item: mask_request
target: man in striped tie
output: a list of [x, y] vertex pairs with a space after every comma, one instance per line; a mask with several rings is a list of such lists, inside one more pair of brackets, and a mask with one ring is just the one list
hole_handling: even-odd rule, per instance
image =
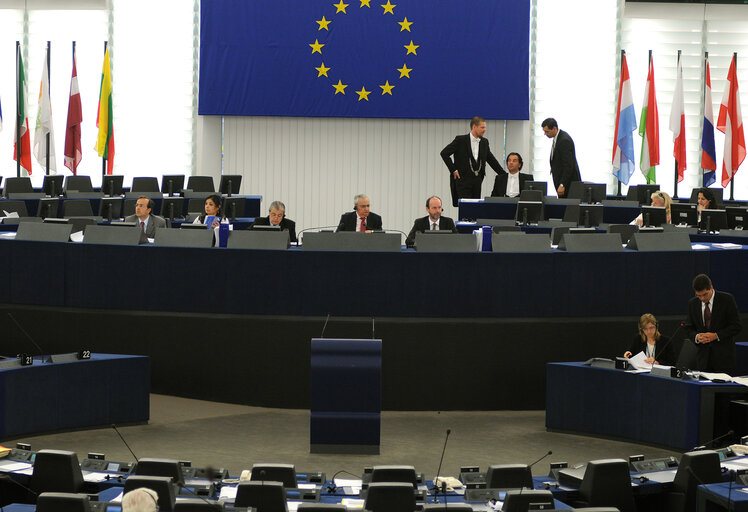
[[370, 211], [370, 201], [369, 197], [363, 194], [359, 194], [354, 197], [354, 210], [341, 215], [337, 231], [347, 231], [368, 232], [382, 230], [382, 218], [378, 215]]
[[406, 239], [406, 246], [411, 247], [414, 245], [417, 232], [432, 231], [446, 231], [456, 233], [457, 231], [454, 221], [450, 218], [442, 215], [442, 200], [437, 196], [430, 196], [426, 202], [426, 210], [428, 215], [424, 217], [416, 219], [412, 228]]

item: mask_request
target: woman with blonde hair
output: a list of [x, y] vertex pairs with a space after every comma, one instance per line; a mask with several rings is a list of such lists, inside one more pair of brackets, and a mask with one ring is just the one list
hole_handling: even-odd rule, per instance
[[659, 332], [657, 320], [652, 314], [648, 313], [642, 315], [639, 320], [638, 327], [638, 333], [634, 338], [629, 349], [624, 354], [624, 358], [629, 358], [643, 351], [646, 357], [645, 362], [649, 364], [656, 364], [671, 365], [675, 364], [675, 354], [668, 337], [664, 336]]
[[[651, 206], [658, 207], [664, 207], [666, 211], [666, 219], [667, 223], [671, 223], [671, 210], [672, 200], [670, 196], [665, 192], [659, 190], [651, 194]], [[642, 213], [631, 223], [641, 227], [644, 222]]]

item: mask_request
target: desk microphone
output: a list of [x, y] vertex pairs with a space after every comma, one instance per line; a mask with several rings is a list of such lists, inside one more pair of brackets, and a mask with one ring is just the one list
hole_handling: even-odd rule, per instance
[[[337, 228], [340, 226], [336, 225], [331, 225], [333, 226], [318, 226], [314, 227], [306, 228], [298, 232], [297, 236], [297, 240], [301, 241], [301, 236], [304, 232], [312, 230], [319, 230], [326, 229]], [[303, 241], [302, 244], [303, 246]]]
[[724, 438], [730, 436], [734, 435], [734, 430], [731, 429], [726, 433], [715, 438], [702, 445], [694, 447], [691, 451], [700, 450], [706, 449], [707, 447]]
[[39, 352], [40, 356], [44, 355], [44, 353], [40, 346], [36, 342], [27, 332], [21, 325], [14, 317], [10, 312], [7, 312], [7, 315], [15, 324], [28, 339], [36, 348]]
[[111, 424], [111, 426], [117, 434], [127, 448], [130, 452], [137, 463], [139, 460], [125, 439], [120, 432], [115, 424]]
[[346, 470], [339, 470], [333, 474], [330, 485], [327, 486], [327, 488], [328, 492], [332, 493], [336, 492], [337, 488], [335, 481], [336, 476], [342, 473], [345, 473], [352, 476], [357, 479], [360, 478], [360, 475], [356, 475]]
[[324, 335], [326, 328], [327, 325], [331, 316], [331, 314], [332, 313], [328, 312], [320, 337], [320, 338], [324, 338]]
[[438, 488], [439, 490], [438, 478], [439, 478], [443, 460], [445, 453], [448, 440], [451, 433], [451, 429], [447, 429], [444, 443], [439, 465], [436, 476], [434, 480], [434, 488], [433, 488], [435, 496], [435, 502], [438, 503]]
[[530, 469], [535, 465], [540, 462], [547, 457], [551, 455], [552, 455], [553, 452], [550, 450], [548, 452], [535, 461], [528, 465], [528, 469], [529, 467]]
[[[668, 340], [662, 347], [659, 352], [660, 357], [664, 351], [668, 346], [675, 338], [679, 331], [687, 325], [686, 321], [681, 321], [678, 327], [673, 334]], [[651, 365], [650, 370], [654, 367], [654, 361], [657, 360], [657, 349], [655, 348], [656, 352], [653, 358], [652, 367]]]

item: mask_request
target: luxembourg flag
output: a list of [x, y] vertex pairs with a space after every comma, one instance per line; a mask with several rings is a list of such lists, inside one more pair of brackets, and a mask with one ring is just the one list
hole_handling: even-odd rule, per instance
[[617, 114], [615, 126], [614, 144], [612, 157], [613, 173], [619, 181], [627, 185], [635, 170], [634, 133], [637, 127], [636, 117], [631, 90], [628, 67], [625, 53], [622, 51], [621, 74], [618, 96]]
[[673, 155], [677, 163], [678, 182], [683, 181], [686, 168], [686, 145], [685, 118], [682, 69], [681, 59], [679, 54], [677, 69], [677, 74], [673, 100], [672, 103], [669, 127], [673, 134], [674, 147], [673, 151]]
[[716, 182], [716, 156], [714, 132], [714, 121], [711, 89], [710, 68], [707, 56], [705, 59], [705, 71], [706, 83], [704, 97], [704, 118], [701, 143], [702, 152], [701, 157], [701, 167], [703, 170], [703, 186], [708, 187]]
[[734, 54], [728, 73], [726, 86], [721, 103], [717, 125], [717, 129], [725, 133], [724, 154], [722, 172], [722, 186], [726, 187], [733, 177], [746, 156], [746, 148], [743, 128], [736, 69], [736, 58]]

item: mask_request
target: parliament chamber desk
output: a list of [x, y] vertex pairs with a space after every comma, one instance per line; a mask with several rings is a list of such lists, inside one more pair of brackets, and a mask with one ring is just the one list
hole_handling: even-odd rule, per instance
[[736, 483], [718, 483], [712, 484], [700, 485], [697, 491], [697, 510], [700, 512], [720, 512], [725, 511], [744, 512], [748, 512], [748, 489]]
[[149, 418], [150, 368], [149, 357], [141, 356], [92, 353], [91, 359], [68, 362], [50, 363], [42, 362], [42, 358], [34, 358], [34, 365], [0, 370], [0, 440], [28, 434], [115, 424], [130, 424], [147, 422]]
[[720, 396], [748, 398], [748, 387], [735, 384], [684, 380], [655, 376], [645, 373], [633, 373], [620, 370], [592, 367], [579, 363], [548, 363], [547, 368], [546, 391], [546, 426], [548, 430], [618, 438], [686, 451], [710, 441], [726, 432], [714, 430], [715, 422], [725, 420], [714, 416], [718, 409], [715, 405]]
[[[472, 199], [460, 199], [458, 209], [458, 219], [462, 221], [473, 221], [477, 219], [514, 219], [517, 208], [517, 201], [512, 201], [507, 198], [507, 202], [494, 202]], [[608, 203], [603, 206], [603, 223], [614, 224], [628, 224], [640, 214], [640, 207], [613, 205]], [[548, 197], [545, 202], [544, 209], [546, 218], [563, 219], [568, 204], [572, 201], [563, 199], [560, 200], [554, 197]]]

